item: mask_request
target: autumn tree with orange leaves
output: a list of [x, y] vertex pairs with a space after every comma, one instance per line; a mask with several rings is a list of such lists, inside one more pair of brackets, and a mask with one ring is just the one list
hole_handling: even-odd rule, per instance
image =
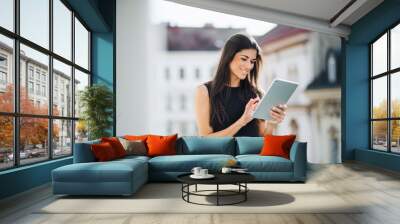
[[[383, 121], [378, 121], [380, 122], [374, 122], [373, 128], [374, 138], [386, 138], [387, 132], [387, 122]], [[382, 100], [379, 105], [373, 107], [373, 118], [386, 118], [388, 117], [387, 108], [387, 100]], [[393, 120], [391, 124], [392, 134], [391, 132], [392, 142], [398, 141], [400, 137], [400, 122], [397, 120]], [[400, 117], [400, 102], [398, 99], [394, 99], [393, 101], [392, 99], [391, 109], [392, 107], [391, 117], [395, 117], [396, 118]]]
[[[48, 118], [43, 118], [21, 117], [20, 120], [20, 127], [22, 127], [20, 130], [20, 149], [24, 149], [26, 145], [33, 145], [42, 144], [43, 146], [47, 143], [48, 131]], [[13, 120], [11, 116], [0, 116], [0, 126], [3, 128], [0, 128], [0, 148], [12, 148], [13, 144]], [[23, 86], [20, 89], [20, 110], [22, 114], [34, 114], [47, 115], [48, 107], [44, 106], [35, 105], [29, 98], [28, 94]], [[13, 89], [13, 85], [8, 85], [5, 92], [0, 94], [0, 111], [5, 112], [13, 112], [14, 102]], [[55, 124], [53, 127], [53, 138], [57, 138], [59, 134], [59, 128]], [[55, 114], [59, 114], [58, 110], [55, 110]]]

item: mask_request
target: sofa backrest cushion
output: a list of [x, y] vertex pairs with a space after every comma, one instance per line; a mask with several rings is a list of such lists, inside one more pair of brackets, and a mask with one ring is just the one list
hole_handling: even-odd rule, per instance
[[212, 137], [190, 136], [185, 136], [179, 138], [177, 142], [177, 154], [186, 154], [190, 155], [201, 154], [219, 154], [234, 155], [235, 151], [235, 145], [234, 138], [230, 137]]
[[74, 163], [79, 163], [94, 162], [97, 160], [96, 159], [92, 151], [91, 150], [91, 145], [94, 144], [98, 144], [102, 141], [98, 140], [94, 140], [92, 141], [88, 141], [79, 143], [75, 143], [74, 147], [73, 160]]
[[260, 153], [264, 143], [264, 138], [262, 137], [236, 137], [236, 155], [251, 154], [258, 154]]

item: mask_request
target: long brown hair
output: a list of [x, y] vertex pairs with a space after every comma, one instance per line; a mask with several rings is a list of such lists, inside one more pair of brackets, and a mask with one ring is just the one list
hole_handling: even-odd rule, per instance
[[211, 123], [217, 122], [221, 124], [225, 123], [228, 119], [228, 116], [226, 110], [223, 105], [223, 100], [229, 98], [230, 89], [223, 94], [224, 89], [230, 84], [230, 64], [237, 52], [246, 49], [255, 49], [257, 53], [255, 64], [249, 75], [244, 80], [240, 80], [240, 100], [246, 102], [251, 98], [258, 96], [261, 96], [261, 92], [257, 89], [258, 79], [258, 75], [262, 61], [260, 48], [254, 38], [246, 34], [235, 34], [228, 39], [222, 51], [222, 52], [217, 70], [213, 80], [211, 80], [211, 88], [209, 93], [211, 110], [210, 111], [210, 118]]

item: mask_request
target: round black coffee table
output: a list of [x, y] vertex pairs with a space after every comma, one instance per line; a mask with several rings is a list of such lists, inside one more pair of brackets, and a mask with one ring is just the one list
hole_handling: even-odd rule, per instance
[[[253, 175], [246, 173], [230, 173], [226, 174], [218, 173], [213, 174], [215, 177], [211, 179], [194, 179], [190, 177], [191, 173], [186, 174], [178, 175], [177, 180], [183, 184], [181, 189], [182, 193], [182, 199], [187, 202], [190, 203], [202, 205], [217, 205], [217, 206], [238, 204], [247, 200], [247, 193], [249, 190], [246, 184], [255, 180], [255, 178]], [[207, 204], [197, 203], [189, 200], [192, 195], [197, 196], [212, 197], [216, 197], [216, 204]], [[228, 197], [231, 196], [241, 196], [240, 200], [229, 203], [220, 203], [221, 197]], [[196, 185], [216, 185], [216, 190], [198, 190]], [[220, 189], [220, 185], [234, 185], [238, 186], [238, 190], [226, 190]], [[190, 191], [190, 186], [195, 185], [195, 191]], [[206, 194], [204, 193], [215, 192], [215, 194]]]

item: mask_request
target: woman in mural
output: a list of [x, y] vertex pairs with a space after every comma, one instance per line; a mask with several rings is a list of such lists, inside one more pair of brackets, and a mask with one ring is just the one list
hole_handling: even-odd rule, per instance
[[199, 135], [204, 136], [263, 136], [267, 134], [272, 134], [278, 124], [284, 120], [287, 107], [286, 105], [278, 105], [269, 112], [273, 120], [266, 121], [259, 119], [253, 119], [252, 115], [263, 94], [257, 83], [260, 68], [262, 60], [260, 49], [254, 38], [243, 34], [236, 34], [229, 38], [224, 47], [222, 53], [214, 79], [197, 87], [195, 101], [196, 119], [198, 127]]

